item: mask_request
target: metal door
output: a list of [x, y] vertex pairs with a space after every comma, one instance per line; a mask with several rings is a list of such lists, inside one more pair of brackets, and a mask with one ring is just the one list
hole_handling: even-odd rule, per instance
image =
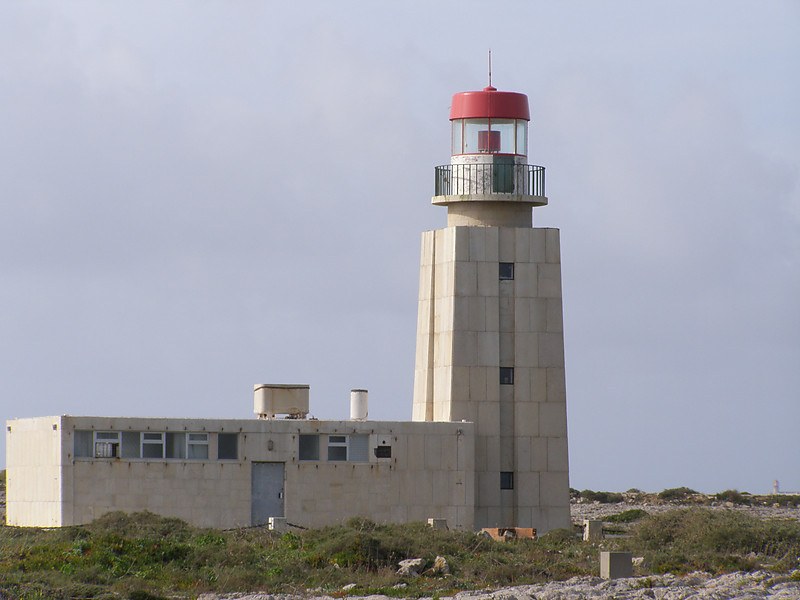
[[515, 166], [514, 157], [510, 156], [493, 156], [492, 189], [491, 191], [495, 193], [514, 193], [515, 176]]
[[268, 522], [269, 517], [284, 517], [284, 477], [285, 463], [267, 462], [253, 462], [251, 468], [251, 525], [262, 525]]

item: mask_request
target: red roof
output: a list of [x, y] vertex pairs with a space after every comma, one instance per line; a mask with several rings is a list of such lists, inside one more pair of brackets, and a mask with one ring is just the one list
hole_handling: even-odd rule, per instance
[[521, 93], [497, 91], [494, 87], [489, 86], [480, 91], [473, 91], [457, 93], [453, 96], [449, 120], [467, 118], [506, 118], [531, 120], [527, 95]]

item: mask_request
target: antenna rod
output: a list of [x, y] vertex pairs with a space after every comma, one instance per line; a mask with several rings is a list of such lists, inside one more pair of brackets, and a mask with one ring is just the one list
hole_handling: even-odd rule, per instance
[[492, 85], [492, 66], [491, 53], [491, 49], [489, 49], [488, 52], [488, 77], [489, 87], [493, 86]]

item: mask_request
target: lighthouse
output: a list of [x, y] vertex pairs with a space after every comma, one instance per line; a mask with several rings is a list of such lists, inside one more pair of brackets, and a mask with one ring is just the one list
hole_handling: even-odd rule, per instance
[[534, 527], [540, 532], [570, 526], [565, 371], [559, 229], [533, 227], [534, 208], [546, 206], [545, 167], [528, 164], [530, 108], [526, 94], [500, 91], [490, 85], [482, 90], [454, 94], [451, 106], [451, 163], [436, 167], [433, 205], [447, 207], [447, 227], [422, 234], [413, 409], [413, 421], [475, 422], [475, 527]]

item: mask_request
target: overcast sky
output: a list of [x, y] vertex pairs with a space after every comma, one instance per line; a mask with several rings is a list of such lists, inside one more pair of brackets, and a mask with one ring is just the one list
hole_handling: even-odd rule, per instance
[[564, 295], [571, 485], [581, 489], [660, 489], [685, 485], [704, 491], [770, 492], [774, 478], [786, 489], [800, 490], [800, 2], [789, 1], [429, 2], [8, 2], [0, 9], [0, 419], [58, 414], [250, 418], [254, 383], [309, 383], [315, 417], [348, 418], [350, 388], [369, 388], [371, 419], [404, 420], [411, 416], [420, 232], [445, 226], [446, 210], [431, 206], [434, 166], [449, 162], [449, 106], [452, 93], [486, 86], [486, 51], [493, 48], [495, 87], [529, 94], [532, 115], [529, 162], [546, 166], [549, 206], [534, 211], [536, 225], [561, 228]]

